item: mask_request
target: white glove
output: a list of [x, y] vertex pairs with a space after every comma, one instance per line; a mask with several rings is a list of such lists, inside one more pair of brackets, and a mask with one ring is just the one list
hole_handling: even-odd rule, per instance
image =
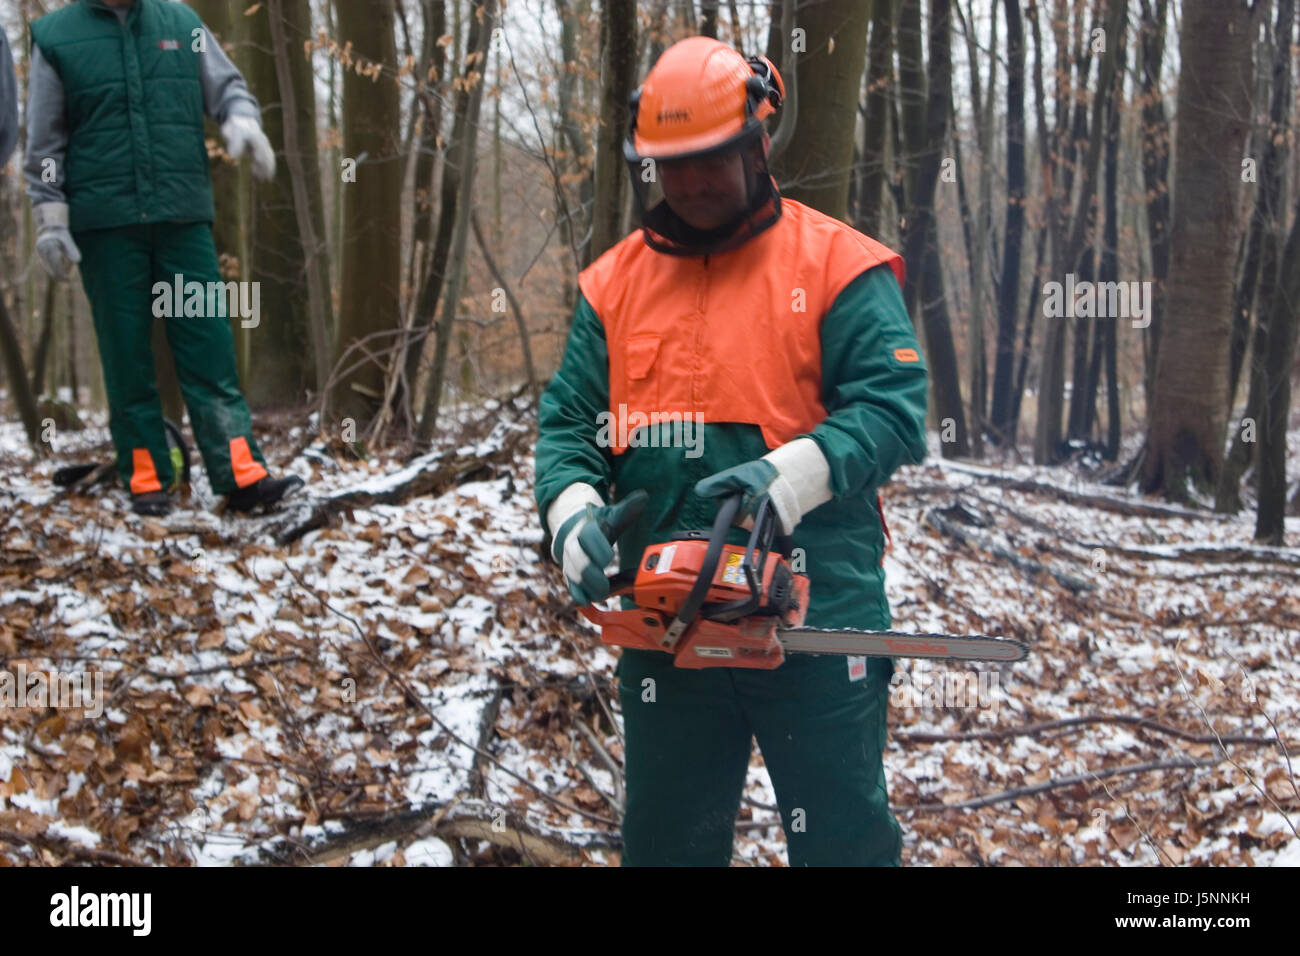
[[251, 169], [254, 177], [262, 181], [269, 181], [274, 177], [276, 164], [274, 152], [258, 120], [244, 114], [234, 114], [222, 125], [221, 132], [226, 144], [226, 151], [234, 159], [239, 160], [249, 151], [251, 158]]
[[[592, 603], [581, 598], [585, 575], [588, 583], [595, 583], [592, 570], [593, 562], [580, 543], [580, 535], [585, 519], [579, 521], [568, 533], [561, 535], [560, 531], [568, 520], [575, 515], [586, 510], [588, 504], [603, 508], [605, 503], [598, 491], [589, 484], [578, 482], [566, 487], [547, 510], [547, 525], [552, 531], [552, 557], [561, 564], [566, 581], [571, 593], [582, 603]], [[603, 567], [595, 569], [595, 573], [603, 577]]]
[[[830, 466], [817, 442], [809, 438], [799, 438], [778, 447], [762, 457], [777, 468], [778, 476], [767, 489], [777, 514], [780, 534], [788, 535], [808, 512], [833, 498], [830, 480]], [[749, 518], [745, 526], [752, 528], [753, 519]]]
[[81, 262], [81, 255], [69, 231], [69, 207], [67, 203], [49, 202], [33, 206], [33, 217], [37, 229], [36, 240], [36, 250], [44, 269], [50, 277], [58, 281], [67, 280], [70, 276], [73, 264]]

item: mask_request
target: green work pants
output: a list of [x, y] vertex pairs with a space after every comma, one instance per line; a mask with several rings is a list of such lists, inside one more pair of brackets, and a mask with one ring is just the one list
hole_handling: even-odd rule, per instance
[[[221, 282], [210, 223], [165, 223], [75, 233], [74, 239], [82, 255], [80, 273], [92, 311], [110, 409], [110, 427], [123, 482], [135, 493], [171, 488], [175, 477], [162, 422], [162, 410], [155, 382], [150, 330], [155, 319], [155, 283], [165, 283], [172, 290], [179, 275], [183, 284]], [[240, 391], [231, 331], [225, 308], [211, 309], [205, 295], [203, 315], [177, 314], [171, 291], [166, 293], [173, 313], [164, 322], [189, 420], [214, 494], [227, 494], [266, 475], [265, 462], [252, 434], [249, 411]]]
[[793, 654], [776, 670], [726, 668], [678, 669], [668, 653], [624, 649], [618, 668], [625, 737], [626, 789], [623, 865], [729, 865], [732, 855], [734, 829], [751, 752], [751, 738], [756, 737], [776, 793], [792, 865], [901, 865], [901, 829], [889, 809], [883, 762], [891, 661], [868, 658], [865, 676], [852, 681], [846, 657]]

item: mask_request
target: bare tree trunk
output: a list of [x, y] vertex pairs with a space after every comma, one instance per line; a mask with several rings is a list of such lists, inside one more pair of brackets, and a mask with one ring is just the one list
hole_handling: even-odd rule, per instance
[[[1119, 281], [1118, 250], [1119, 243], [1118, 172], [1122, 83], [1126, 55], [1121, 47], [1119, 54], [1119, 78], [1106, 104], [1106, 136], [1104, 168], [1105, 223], [1099, 275], [1103, 283]], [[1117, 316], [1099, 319], [1097, 352], [1103, 353], [1107, 383], [1107, 432], [1105, 460], [1114, 461], [1118, 456], [1121, 433], [1119, 398], [1119, 384], [1117, 378]], [[1088, 413], [1091, 418], [1097, 385], [1098, 371], [1090, 373]], [[1100, 366], [1102, 361], [1095, 355], [1093, 365]], [[1085, 431], [1091, 432], [1091, 421], [1087, 421]]]
[[[973, 8], [969, 19], [963, 15], [959, 1], [952, 6], [965, 37], [970, 75], [972, 110], [979, 154], [977, 212], [971, 212], [967, 197], [965, 168], [959, 138], [954, 129], [951, 140], [953, 153], [956, 161], [962, 224], [967, 253], [971, 299], [968, 348], [970, 427], [972, 453], [977, 458], [983, 456], [983, 439], [987, 417], [988, 370], [985, 343], [985, 322], [991, 310], [990, 277], [988, 263], [992, 232], [992, 180], [994, 121], [993, 102], [996, 95], [996, 56], [990, 56], [988, 87], [982, 93], [978, 60], [978, 39], [975, 34]], [[997, 8], [993, 5], [990, 45], [995, 48], [997, 41]], [[952, 109], [954, 124], [957, 114], [955, 103]]]
[[3, 361], [11, 395], [17, 406], [24, 429], [34, 453], [39, 458], [44, 457], [49, 450], [41, 440], [41, 429], [36, 395], [32, 391], [24, 365], [21, 347], [17, 329], [11, 319], [2, 291], [0, 291], [0, 357]]
[[354, 69], [361, 64], [368, 70], [397, 63], [394, 0], [334, 0], [341, 44], [351, 44], [351, 58], [365, 60], [360, 64], [345, 64], [343, 95], [343, 155], [355, 164], [355, 182], [349, 178], [339, 185], [343, 192], [343, 254], [339, 318], [333, 358], [334, 379], [328, 398], [331, 415], [353, 419], [362, 427], [369, 424], [383, 399], [386, 365], [381, 353], [398, 345], [395, 333], [401, 330], [400, 293], [401, 267], [401, 195], [403, 180], [396, 162], [401, 155], [400, 88], [391, 77], [374, 80]]
[[904, 287], [904, 297], [910, 313], [921, 305], [934, 410], [941, 427], [941, 452], [944, 457], [965, 457], [970, 454], [965, 416], [960, 390], [960, 375], [946, 302], [940, 259], [937, 254], [937, 225], [934, 214], [934, 198], [940, 170], [941, 154], [947, 133], [952, 97], [950, 40], [951, 36], [950, 0], [931, 0], [929, 27], [930, 62], [924, 124], [925, 139], [916, 174], [914, 196], [910, 199], [905, 242], [905, 260], [913, 264]]
[[1267, 369], [1266, 356], [1269, 351], [1269, 322], [1278, 288], [1278, 264], [1286, 230], [1284, 171], [1289, 151], [1286, 145], [1291, 88], [1290, 47], [1294, 17], [1294, 0], [1279, 0], [1274, 38], [1271, 85], [1270, 121], [1261, 164], [1259, 193], [1246, 240], [1245, 262], [1234, 302], [1233, 332], [1227, 412], [1230, 417], [1235, 409], [1235, 367], [1245, 359], [1238, 356], [1236, 338], [1244, 312], [1247, 322], [1253, 306], [1258, 315], [1250, 345], [1251, 369], [1245, 412], [1240, 427], [1229, 428], [1230, 446], [1216, 487], [1216, 512], [1235, 513], [1242, 508], [1240, 481], [1254, 460], [1261, 424], [1266, 416]]
[[[1103, 200], [1107, 214], [1101, 254], [1100, 278], [1102, 282], [1118, 282], [1118, 219], [1116, 190], [1119, 126], [1118, 110], [1123, 101], [1123, 82], [1126, 60], [1125, 36], [1122, 30], [1118, 36], [1109, 39], [1115, 48], [1115, 78], [1106, 96], [1095, 101], [1092, 107], [1103, 115], [1103, 124], [1106, 185]], [[1070, 437], [1083, 442], [1091, 442], [1096, 418], [1096, 401], [1105, 353], [1110, 339], [1114, 336], [1118, 317], [1098, 315], [1086, 323], [1091, 333], [1076, 338], [1076, 371], [1071, 399], [1071, 422]], [[1095, 214], [1090, 213], [1090, 232], [1095, 226]], [[1087, 258], [1095, 258], [1091, 248]]]
[[893, 91], [893, 0], [880, 0], [873, 5], [867, 76], [866, 117], [861, 159], [862, 173], [860, 177], [856, 229], [874, 237], [882, 236], [884, 227], [883, 216], [884, 190], [886, 178], [886, 137], [890, 98]]
[[54, 328], [57, 298], [57, 283], [52, 279], [47, 279], [45, 291], [43, 299], [41, 329], [32, 361], [31, 391], [39, 398], [45, 390], [45, 380]]
[[[1039, 310], [1039, 297], [1031, 291], [1026, 311], [1026, 317], [1012, 398], [1013, 402], [1010, 418], [1011, 422], [1011, 430], [1008, 441], [1008, 446], [1015, 449], [1021, 407], [1028, 377], [1028, 369], [1031, 350], [1035, 316]], [[1046, 221], [1040, 229], [1037, 242], [1033, 280], [1035, 291], [1041, 281], [1046, 255], [1046, 249], [1049, 233], [1049, 227]]]
[[[1026, 9], [1034, 40], [1035, 52], [1034, 82], [1035, 114], [1041, 190], [1044, 196], [1043, 220], [1038, 231], [1033, 271], [1030, 276], [1030, 293], [1026, 304], [1022, 346], [1012, 382], [1007, 386], [1009, 406], [1004, 424], [994, 423], [1000, 441], [1013, 449], [1016, 444], [1023, 396], [1027, 379], [1034, 324], [1041, 304], [1039, 293], [1042, 281], [1047, 241], [1055, 232], [1059, 218], [1057, 195], [1060, 152], [1052, 146], [1060, 139], [1051, 140], [1046, 120], [1046, 101], [1043, 79], [1044, 53], [1036, 3], [1031, 2]], [[1064, 105], [1059, 99], [1056, 105], [1058, 132], [1063, 121]], [[1069, 74], [1067, 69], [1059, 73], [1068, 92]], [[998, 388], [995, 374], [994, 394], [996, 399]]]
[[290, 179], [295, 217], [305, 265], [316, 386], [325, 396], [324, 385], [329, 379], [329, 334], [333, 324], [327, 251], [321, 214], [321, 195], [316, 144], [314, 74], [307, 58], [291, 62], [285, 23], [299, 32], [310, 25], [310, 10], [308, 0], [268, 0], [268, 16], [275, 57], [275, 69], [282, 106], [284, 156]]
[[[471, 120], [470, 111], [474, 89], [458, 79], [455, 83], [456, 92], [451, 136], [443, 166], [436, 234], [427, 254], [427, 263], [422, 272], [422, 282], [416, 298], [410, 335], [406, 342], [399, 374], [403, 377], [396, 394], [402, 398], [413, 393], [426, 338], [433, 325], [439, 300], [446, 282], [453, 243], [467, 145], [472, 152], [476, 146], [476, 119]], [[475, 33], [466, 61], [476, 49], [486, 50], [490, 35]], [[404, 399], [398, 409], [414, 423], [412, 412]], [[456, 73], [454, 58], [449, 63], [449, 75]]]
[[[803, 7], [796, 20], [797, 26], [805, 30], [807, 52], [798, 58], [795, 70], [800, 106], [790, 137], [779, 156], [774, 138], [771, 163], [774, 174], [782, 186], [782, 194], [841, 220], [849, 221], [848, 198], [859, 96], [865, 65], [869, 12], [867, 5], [856, 0], [827, 0]], [[784, 133], [791, 118], [785, 115], [779, 132]], [[785, 36], [782, 43], [789, 44], [791, 37]]]
[[[485, 81], [486, 53], [495, 19], [495, 0], [474, 0], [470, 18], [463, 88], [467, 97], [464, 113], [464, 132], [457, 158], [458, 174], [454, 177], [458, 192], [455, 203], [455, 226], [447, 268], [447, 278], [436, 335], [434, 363], [428, 379], [417, 435], [417, 447], [423, 450], [431, 444], [439, 412], [452, 332], [464, 277], [468, 234], [473, 208], [473, 186], [477, 154], [477, 130]], [[444, 174], [444, 187], [451, 172], [450, 167]]]
[[[591, 244], [587, 248], [588, 265], [622, 238], [619, 229], [625, 194], [628, 187], [627, 172], [622, 150], [628, 122], [627, 107], [635, 79], [636, 61], [636, 13], [634, 0], [604, 0], [602, 11], [603, 32], [606, 37], [601, 104], [601, 116], [596, 143], [594, 197]], [[714, 27], [716, 34], [716, 3], [713, 7]]]
[[[1061, 446], [1066, 328], [1064, 317], [1047, 321], [1043, 362], [1040, 376], [1038, 417], [1034, 450], [1035, 462], [1041, 465], [1057, 462]], [[1079, 191], [1067, 239], [1054, 249], [1054, 274], [1062, 280], [1077, 269], [1086, 249], [1097, 178], [1097, 167], [1102, 144], [1102, 110], [1094, 109], [1086, 153], [1082, 161]], [[1098, 87], [1094, 95], [1102, 102], [1108, 96], [1116, 75], [1116, 55], [1126, 20], [1125, 0], [1110, 0], [1104, 31], [1106, 46], [1099, 69]], [[1081, 105], [1076, 112], [1075, 131], [1082, 129], [1084, 111]], [[1070, 184], [1067, 172], [1064, 193], [1068, 200]], [[1080, 76], [1086, 76], [1085, 68], [1081, 63]]]
[[1173, 215], [1168, 314], [1179, 319], [1178, 335], [1165, 337], [1161, 344], [1141, 483], [1145, 492], [1161, 491], [1174, 500], [1190, 498], [1190, 485], [1213, 489], [1222, 464], [1233, 291], [1233, 260], [1222, 251], [1235, 248], [1240, 231], [1236, 200], [1241, 171], [1236, 159], [1244, 145], [1250, 110], [1250, 60], [1249, 6], [1241, 0], [1223, 0], [1213, 4], [1191, 4], [1185, 9], [1182, 29]]
[[1008, 60], [1007, 101], [1007, 200], [1004, 231], [1004, 247], [997, 314], [992, 423], [996, 434], [1009, 436], [1015, 431], [1009, 415], [1013, 406], [1012, 393], [1016, 325], [1019, 301], [1022, 241], [1024, 228], [1025, 162], [1024, 78], [1025, 68], [1025, 48], [1023, 24], [1018, 0], [1005, 0]]
[[[279, 0], [250, 6], [251, 15], [241, 16], [250, 40], [243, 58], [250, 88], [263, 106], [263, 127], [277, 156], [278, 174], [272, 182], [251, 184], [251, 250], [248, 275], [259, 287], [261, 312], [272, 319], [241, 334], [249, 339], [247, 372], [242, 383], [250, 404], [257, 408], [301, 402], [309, 389], [322, 387], [329, 370], [328, 334], [324, 343], [316, 340], [308, 255], [310, 251], [294, 195], [300, 188], [306, 192], [302, 204], [308, 218], [320, 223], [317, 235], [324, 235], [321, 190], [315, 155], [314, 74], [299, 42], [289, 43], [287, 36], [311, 31], [308, 0]], [[281, 73], [300, 107], [290, 111]], [[290, 146], [290, 134], [299, 150]], [[300, 153], [309, 150], [309, 161]]]
[[578, 47], [581, 26], [578, 13], [570, 0], [556, 0], [557, 11], [560, 16], [562, 71], [558, 81], [557, 112], [557, 123], [571, 158], [565, 165], [569, 170], [582, 173], [578, 183], [580, 208], [573, 217], [561, 219], [560, 230], [565, 240], [578, 248], [579, 263], [584, 266], [595, 259], [590, 253], [590, 227], [594, 222], [595, 208], [594, 161], [586, 139], [575, 117], [574, 100], [576, 89], [576, 75], [581, 57]]
[[1296, 350], [1297, 326], [1300, 322], [1300, 204], [1280, 264], [1277, 288], [1267, 320], [1267, 357], [1265, 361], [1264, 398], [1260, 428], [1259, 469], [1259, 496], [1255, 540], [1278, 546], [1284, 544], [1287, 483], [1286, 478], [1286, 449], [1291, 397], [1291, 374]]
[[701, 0], [701, 18], [699, 28], [699, 35], [718, 39], [718, 0]]
[[536, 372], [527, 325], [521, 305], [492, 254], [484, 237], [476, 212], [471, 212], [470, 218], [476, 242], [493, 277], [499, 284], [507, 299], [515, 320], [520, 339], [528, 385], [535, 404], [539, 396], [539, 382]]
[[1168, 0], [1155, 0], [1154, 8], [1145, 0], [1141, 0], [1141, 76], [1143, 179], [1147, 198], [1146, 207], [1153, 282], [1152, 312], [1144, 372], [1144, 388], [1149, 409], [1154, 396], [1156, 362], [1163, 324], [1169, 267], [1169, 225], [1170, 221], [1169, 162], [1171, 141], [1170, 128], [1165, 112], [1160, 80], [1163, 61]]
[[[423, 33], [415, 96], [421, 120], [413, 180], [414, 200], [410, 261], [408, 267], [409, 289], [419, 291], [425, 278], [423, 268], [433, 233], [434, 209], [434, 187], [438, 160], [442, 153], [440, 146], [443, 92], [447, 85], [445, 76], [446, 60], [445, 47], [436, 41], [445, 33], [446, 13], [444, 0], [421, 0]], [[404, 408], [409, 401], [409, 396], [399, 395], [394, 404]], [[416, 293], [412, 292], [411, 314], [413, 318]]]
[[1255, 202], [1243, 245], [1242, 264], [1234, 299], [1227, 405], [1230, 410], [1234, 407], [1240, 373], [1250, 335], [1251, 317], [1259, 284], [1266, 231], [1285, 232], [1285, 222], [1277, 223], [1285, 206], [1283, 176], [1289, 152], [1286, 144], [1285, 131], [1290, 104], [1290, 50], [1283, 39], [1283, 32], [1289, 38], [1294, 5], [1290, 0], [1278, 0], [1276, 28], [1272, 31], [1271, 75], [1261, 94], [1269, 100], [1269, 123], [1262, 136], [1258, 151], [1252, 150], [1252, 158], [1256, 158], [1258, 188]]

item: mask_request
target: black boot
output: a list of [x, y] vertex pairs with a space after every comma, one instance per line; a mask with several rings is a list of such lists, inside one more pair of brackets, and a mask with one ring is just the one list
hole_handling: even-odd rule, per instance
[[170, 513], [171, 509], [170, 499], [166, 491], [154, 491], [132, 495], [132, 503], [135, 513], [148, 516], [164, 516]]
[[272, 506], [305, 485], [302, 478], [295, 475], [287, 475], [277, 478], [265, 477], [254, 483], [229, 494], [227, 498], [227, 508], [237, 513], [250, 513], [256, 509]]

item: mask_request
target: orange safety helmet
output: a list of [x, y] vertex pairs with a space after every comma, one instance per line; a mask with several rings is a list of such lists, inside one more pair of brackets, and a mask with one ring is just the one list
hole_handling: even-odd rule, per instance
[[678, 42], [664, 52], [638, 90], [631, 96], [629, 133], [625, 146], [625, 157], [639, 161], [644, 158], [683, 158], [730, 145], [739, 137], [753, 133], [761, 120], [774, 113], [784, 98], [784, 85], [777, 70], [766, 57], [744, 58], [739, 52], [715, 39], [697, 35]]
[[762, 121], [780, 107], [786, 91], [779, 73], [767, 57], [746, 57], [716, 39], [694, 35], [666, 49], [641, 85], [630, 97], [628, 131], [623, 150], [641, 212], [646, 242], [656, 250], [678, 255], [710, 254], [734, 247], [775, 222], [780, 216], [780, 195], [764, 164], [758, 190], [749, 195], [746, 211], [734, 222], [718, 230], [698, 231], [681, 220], [668, 206], [653, 170], [655, 160], [681, 160], [741, 152], [745, 162], [747, 188], [752, 176], [748, 147], [760, 140], [763, 130]]

